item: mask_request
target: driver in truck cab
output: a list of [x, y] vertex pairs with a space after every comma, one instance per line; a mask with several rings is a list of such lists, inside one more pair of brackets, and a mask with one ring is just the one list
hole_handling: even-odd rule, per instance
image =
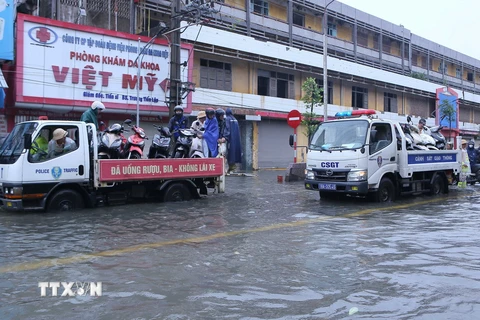
[[77, 149], [77, 145], [71, 138], [67, 137], [68, 132], [61, 128], [56, 128], [53, 133], [53, 137], [48, 144], [48, 154], [49, 158], [53, 158]]

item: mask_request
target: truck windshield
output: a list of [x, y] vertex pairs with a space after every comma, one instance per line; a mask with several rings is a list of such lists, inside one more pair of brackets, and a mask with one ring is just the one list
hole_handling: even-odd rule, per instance
[[8, 135], [3, 143], [0, 147], [0, 164], [11, 164], [15, 163], [23, 151], [24, 149], [24, 135], [28, 133], [32, 134], [38, 124], [34, 122], [27, 123], [17, 124], [9, 135]]
[[348, 120], [344, 121], [335, 121], [322, 123], [318, 128], [311, 141], [310, 149], [315, 150], [327, 150], [331, 151], [334, 150], [357, 149], [363, 147], [365, 144], [367, 131], [369, 124], [366, 120]]

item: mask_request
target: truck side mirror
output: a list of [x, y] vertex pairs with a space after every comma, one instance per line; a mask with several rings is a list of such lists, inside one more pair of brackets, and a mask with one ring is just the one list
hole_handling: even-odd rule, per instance
[[31, 133], [26, 133], [24, 136], [24, 148], [28, 150], [32, 148], [32, 137]]
[[292, 133], [289, 137], [289, 144], [292, 148], [294, 144], [294, 136]]

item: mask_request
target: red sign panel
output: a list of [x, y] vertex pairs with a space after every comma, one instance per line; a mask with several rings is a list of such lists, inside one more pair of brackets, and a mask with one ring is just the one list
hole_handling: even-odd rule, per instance
[[291, 127], [295, 129], [296, 128], [301, 124], [302, 117], [300, 112], [297, 110], [293, 110], [289, 112], [287, 118], [287, 124]]
[[125, 181], [134, 180], [157, 180], [181, 178], [213, 177], [223, 175], [223, 158], [207, 158], [203, 159], [193, 158], [186, 159], [135, 159], [129, 160], [125, 159], [117, 160], [99, 160], [99, 165], [100, 169], [99, 178], [101, 182]]

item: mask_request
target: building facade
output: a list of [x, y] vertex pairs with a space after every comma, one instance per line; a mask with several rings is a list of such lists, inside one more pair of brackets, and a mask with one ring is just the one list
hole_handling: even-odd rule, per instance
[[[403, 26], [398, 26], [338, 2], [333, 2], [328, 8], [327, 29], [323, 30], [326, 1], [270, 0], [226, 0], [222, 2], [202, 4], [216, 9], [192, 21], [186, 13], [181, 32], [181, 40], [184, 50], [182, 71], [186, 80], [195, 84], [195, 90], [184, 103], [192, 116], [207, 107], [232, 108], [240, 121], [243, 134], [244, 168], [287, 167], [295, 155], [288, 144], [288, 137], [293, 131], [286, 123], [286, 114], [294, 108], [304, 113], [305, 107], [301, 101], [303, 81], [310, 77], [316, 78], [319, 86], [323, 87], [323, 32], [328, 32], [328, 116], [333, 116], [338, 111], [361, 108], [375, 109], [388, 118], [405, 121], [407, 115], [426, 118], [429, 125], [438, 123], [438, 88], [445, 88], [457, 95], [458, 119], [457, 133], [468, 138], [476, 138], [479, 132], [480, 114], [480, 61], [418, 36]], [[175, 4], [168, 1], [92, 0], [88, 1], [68, 0], [43, 1], [31, 14], [63, 22], [70, 22], [63, 27], [98, 35], [101, 29], [106, 29], [105, 34], [120, 41], [124, 37], [132, 47], [138, 34], [143, 34], [142, 45], [156, 33], [161, 22], [168, 22]], [[13, 94], [4, 107], [8, 126], [47, 111], [53, 116], [76, 117], [86, 108], [90, 97], [80, 97], [81, 103], [53, 103], [37, 99], [26, 103]], [[108, 123], [117, 122], [134, 112], [136, 101], [129, 101], [119, 106], [104, 98], [110, 110], [103, 119]], [[142, 125], [152, 135], [154, 130], [151, 124], [157, 114], [166, 116], [167, 111], [161, 97], [156, 108], [149, 104], [140, 106]], [[19, 67], [18, 62], [25, 63], [17, 47], [16, 62], [4, 64], [3, 69], [14, 88], [18, 81], [10, 81]], [[170, 43], [165, 39], [154, 41], [155, 50], [169, 52]], [[134, 96], [134, 69], [123, 72], [119, 70], [119, 74], [130, 74], [129, 96]], [[191, 1], [182, 6], [182, 12], [191, 12], [194, 8]], [[297, 157], [300, 161], [305, 158], [305, 148], [299, 147]], [[38, 23], [60, 26], [57, 22], [48, 20], [34, 20]], [[155, 69], [159, 83], [169, 76]], [[298, 134], [298, 146], [306, 145], [306, 136]], [[120, 84], [123, 80], [112, 75], [110, 83]], [[113, 89], [98, 87], [99, 92], [107, 94]], [[163, 71], [169, 63], [164, 60], [158, 67]], [[132, 51], [132, 55], [123, 58], [127, 62], [139, 53]], [[83, 54], [82, 48], [75, 46], [74, 54]], [[26, 76], [27, 80], [37, 83], [41, 80]], [[96, 74], [97, 83], [102, 83], [102, 75]], [[315, 108], [318, 114], [323, 115], [323, 108]], [[98, 54], [86, 48], [86, 54]], [[62, 75], [61, 69], [57, 69], [57, 77]], [[151, 92], [152, 99], [160, 95]], [[81, 68], [74, 65], [67, 65], [71, 68]], [[145, 69], [144, 82], [148, 78]]]

